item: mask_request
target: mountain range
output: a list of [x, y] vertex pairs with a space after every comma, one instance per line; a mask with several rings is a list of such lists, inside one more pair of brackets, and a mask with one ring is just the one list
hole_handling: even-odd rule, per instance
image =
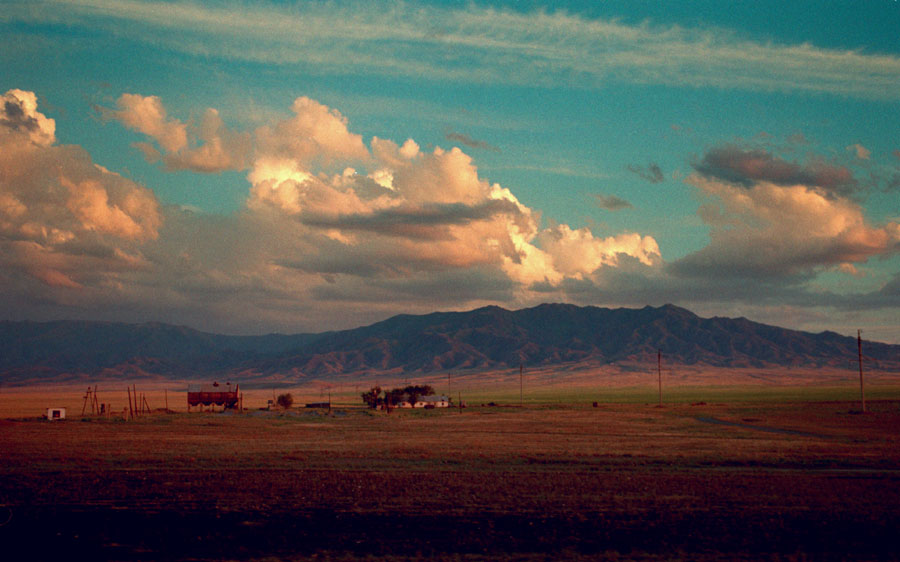
[[[857, 339], [830, 332], [814, 334], [761, 324], [742, 318], [702, 318], [685, 309], [671, 305], [638, 309], [585, 307], [563, 304], [546, 304], [513, 312], [493, 305], [465, 312], [439, 312], [423, 315], [399, 315], [362, 328], [313, 334], [246, 336], [218, 335], [160, 323], [134, 324], [77, 321], [35, 322], [0, 322], [0, 382], [18, 384], [96, 379], [144, 379], [205, 380], [210, 378], [299, 382], [309, 378], [327, 379], [346, 374], [401, 373], [432, 373], [446, 371], [471, 371], [558, 365], [571, 369], [655, 361], [657, 351], [662, 351], [668, 363], [722, 367], [845, 367], [857, 357]], [[866, 341], [864, 353], [876, 369], [900, 368], [900, 346]]]

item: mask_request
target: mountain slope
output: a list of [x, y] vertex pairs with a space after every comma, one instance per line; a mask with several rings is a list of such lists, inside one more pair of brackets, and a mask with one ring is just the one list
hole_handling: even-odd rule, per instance
[[[443, 370], [473, 370], [566, 364], [586, 367], [619, 362], [647, 362], [660, 349], [669, 363], [714, 365], [719, 367], [810, 366], [845, 366], [856, 354], [856, 340], [833, 333], [812, 334], [760, 324], [741, 318], [703, 318], [673, 305], [635, 309], [610, 309], [559, 304], [546, 304], [515, 312], [492, 306], [465, 312], [439, 312], [420, 316], [400, 315], [362, 328], [318, 334], [251, 336], [222, 336], [164, 324], [137, 325], [83, 322], [0, 322], [0, 376], [4, 381], [57, 380], [85, 375], [108, 378], [128, 377], [158, 377], [184, 379], [240, 377], [298, 380], [310, 376], [321, 378], [347, 373], [378, 372], [431, 372]], [[900, 346], [866, 342], [865, 353], [883, 369], [900, 365]]]

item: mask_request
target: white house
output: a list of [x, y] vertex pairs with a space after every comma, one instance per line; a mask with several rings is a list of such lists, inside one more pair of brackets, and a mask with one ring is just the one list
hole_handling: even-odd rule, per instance
[[49, 421], [60, 420], [64, 420], [66, 417], [66, 408], [47, 408], [46, 416]]
[[450, 399], [448, 396], [438, 395], [428, 395], [420, 398], [414, 407], [426, 407], [445, 408], [450, 406]]
[[414, 404], [409, 401], [409, 397], [405, 396], [403, 400], [398, 403], [395, 407], [400, 408], [445, 408], [450, 406], [450, 400], [448, 396], [436, 395], [430, 395], [419, 397]]

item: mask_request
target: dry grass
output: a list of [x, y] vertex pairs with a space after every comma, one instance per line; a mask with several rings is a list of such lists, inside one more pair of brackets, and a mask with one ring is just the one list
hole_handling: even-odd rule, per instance
[[[0, 512], [9, 509], [13, 519], [0, 528], [0, 540], [13, 545], [47, 544], [50, 552], [84, 552], [98, 559], [303, 559], [311, 557], [360, 560], [371, 553], [391, 559], [441, 558], [452, 559], [737, 559], [782, 558], [894, 559], [891, 541], [900, 529], [893, 514], [900, 501], [900, 401], [870, 401], [870, 414], [854, 414], [854, 402], [744, 401], [732, 403], [680, 404], [659, 408], [644, 404], [620, 403], [470, 408], [462, 411], [398, 411], [389, 415], [345, 406], [330, 416], [321, 411], [167, 414], [147, 415], [134, 422], [71, 419], [63, 423], [29, 420], [0, 422]], [[40, 400], [33, 392], [3, 393], [5, 399]], [[67, 392], [80, 413], [82, 389]], [[262, 403], [272, 392], [259, 391], [250, 404]], [[711, 418], [742, 425], [707, 424], [698, 418]], [[315, 388], [295, 393], [309, 396], [318, 401]]]

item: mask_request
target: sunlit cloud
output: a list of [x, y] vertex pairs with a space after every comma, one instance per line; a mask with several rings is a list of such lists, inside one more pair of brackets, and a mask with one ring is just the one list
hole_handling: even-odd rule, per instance
[[[245, 132], [225, 128], [217, 110], [207, 109], [198, 124], [171, 117], [162, 98], [137, 94], [122, 95], [113, 109], [101, 109], [101, 114], [138, 133], [166, 164], [165, 169], [206, 173], [217, 168], [247, 169], [247, 195], [242, 209], [228, 216], [211, 216], [181, 208], [160, 206], [152, 192], [94, 163], [81, 147], [55, 145], [53, 123], [38, 112], [32, 93], [14, 93], [3, 114], [1, 170], [11, 181], [0, 184], [0, 241], [5, 249], [3, 284], [11, 295], [24, 291], [52, 306], [96, 309], [101, 318], [113, 309], [134, 314], [163, 313], [169, 318], [203, 317], [233, 323], [252, 317], [281, 325], [302, 310], [316, 309], [320, 303], [379, 303], [375, 308], [390, 313], [397, 305], [430, 308], [438, 301], [454, 307], [491, 302], [527, 302], [540, 286], [562, 292], [567, 280], [592, 279], [599, 271], [633, 263], [659, 268], [662, 258], [655, 238], [633, 232], [597, 238], [588, 228], [574, 229], [563, 223], [541, 228], [539, 212], [522, 204], [510, 189], [483, 179], [472, 157], [459, 148], [422, 150], [412, 138], [400, 144], [373, 136], [367, 145], [338, 111], [306, 97], [296, 98], [290, 115]], [[217, 140], [241, 139], [223, 153], [201, 152]]]
[[874, 257], [887, 257], [900, 251], [900, 223], [889, 221], [881, 225], [873, 225], [867, 220], [861, 205], [845, 195], [856, 183], [848, 169], [824, 164], [808, 167], [784, 161], [763, 150], [744, 150], [731, 146], [710, 150], [696, 167], [697, 172], [684, 180], [705, 196], [706, 202], [700, 209], [699, 215], [710, 228], [710, 243], [706, 247], [670, 264], [669, 270], [678, 275], [735, 279], [779, 279], [788, 283], [798, 283], [810, 279], [826, 267], [856, 275], [856, 266]]

